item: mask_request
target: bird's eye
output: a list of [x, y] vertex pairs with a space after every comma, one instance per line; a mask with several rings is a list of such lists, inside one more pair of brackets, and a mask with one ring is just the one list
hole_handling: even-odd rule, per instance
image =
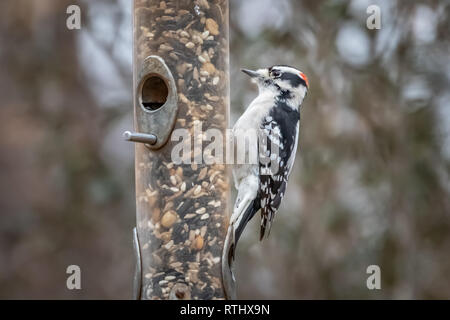
[[272, 72], [272, 76], [275, 78], [277, 78], [281, 76], [281, 72], [277, 70], [273, 70]]

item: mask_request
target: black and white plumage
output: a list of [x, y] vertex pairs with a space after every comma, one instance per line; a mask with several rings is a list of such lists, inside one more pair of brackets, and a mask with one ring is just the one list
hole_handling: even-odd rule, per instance
[[265, 234], [269, 234], [272, 222], [285, 194], [289, 175], [292, 169], [297, 148], [300, 116], [300, 106], [307, 93], [308, 87], [308, 79], [302, 72], [294, 68], [286, 66], [274, 66], [256, 71], [244, 70], [258, 86], [259, 93], [236, 123], [233, 129], [235, 143], [250, 130], [256, 132], [258, 139], [258, 145], [255, 160], [248, 154], [249, 163], [235, 164], [233, 168], [234, 183], [238, 193], [224, 246], [223, 264], [227, 261], [230, 269], [237, 242], [247, 224], [260, 209], [261, 219], [260, 240], [262, 240]]

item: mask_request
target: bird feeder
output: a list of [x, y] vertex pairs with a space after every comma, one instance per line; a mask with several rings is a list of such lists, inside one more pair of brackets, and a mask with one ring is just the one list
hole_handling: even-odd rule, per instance
[[[134, 132], [125, 132], [125, 139], [136, 142], [135, 157], [137, 227], [134, 234], [136, 256], [135, 299], [222, 299], [231, 296], [226, 291], [223, 283], [220, 260], [229, 218], [229, 181], [227, 168], [223, 162], [206, 163], [202, 152], [208, 143], [205, 139], [205, 131], [212, 129], [219, 130], [225, 138], [229, 115], [229, 76], [228, 1], [184, 0], [171, 1], [149, 0], [134, 0]], [[180, 142], [178, 133], [189, 133], [188, 148], [190, 154], [183, 154], [183, 162], [174, 161], [173, 151]]]

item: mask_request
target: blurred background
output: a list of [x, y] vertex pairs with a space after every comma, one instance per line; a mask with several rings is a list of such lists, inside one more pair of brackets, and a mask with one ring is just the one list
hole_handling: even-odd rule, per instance
[[[268, 240], [258, 242], [258, 219], [254, 219], [240, 241], [236, 267], [239, 298], [309, 299], [450, 298], [450, 73], [450, 3], [446, 1], [364, 1], [230, 0], [232, 123], [256, 95], [256, 89], [240, 71], [241, 67], [255, 68], [287, 63], [304, 71], [309, 76], [310, 90], [302, 110], [299, 149], [287, 194]], [[0, 6], [0, 298], [131, 299], [133, 266], [131, 231], [135, 224], [134, 170], [134, 147], [121, 138], [122, 131], [132, 128], [132, 37], [131, 0], [3, 0]], [[70, 31], [66, 28], [66, 7], [77, 3], [82, 9], [82, 30]], [[66, 267], [72, 264], [80, 265], [82, 272], [82, 290], [69, 291], [66, 287]], [[381, 267], [382, 290], [368, 290], [366, 268], [374, 264]], [[381, 7], [381, 30], [366, 29], [367, 7], [372, 4]]]

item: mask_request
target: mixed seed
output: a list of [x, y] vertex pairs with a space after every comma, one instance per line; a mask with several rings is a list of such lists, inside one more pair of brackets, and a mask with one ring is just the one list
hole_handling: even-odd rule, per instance
[[[221, 279], [220, 259], [227, 226], [228, 215], [229, 184], [226, 166], [222, 164], [174, 164], [171, 159], [171, 149], [177, 142], [169, 141], [161, 150], [150, 151], [141, 145], [137, 146], [136, 179], [138, 229], [141, 247], [143, 282], [141, 296], [145, 299], [224, 299], [224, 294]], [[228, 10], [227, 1], [185, 0], [162, 1], [144, 0], [135, 0], [135, 61], [138, 66], [148, 55], [157, 55], [163, 58], [172, 73], [177, 85], [179, 109], [175, 128], [188, 129], [194, 138], [194, 125], [201, 120], [203, 130], [216, 127], [224, 132], [228, 125], [227, 103], [228, 99], [228, 37], [227, 30]], [[193, 159], [198, 150], [194, 150]]]

